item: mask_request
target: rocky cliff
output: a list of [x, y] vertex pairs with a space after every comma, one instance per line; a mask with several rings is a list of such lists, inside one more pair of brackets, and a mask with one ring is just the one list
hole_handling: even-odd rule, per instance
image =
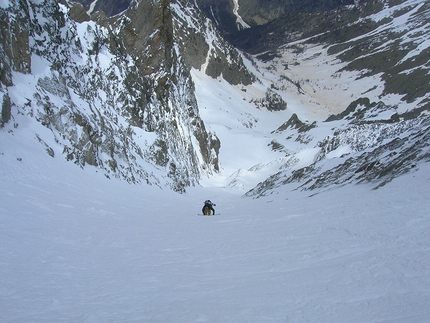
[[[232, 83], [251, 83], [252, 76], [243, 66], [239, 53], [221, 39], [217, 42], [208, 43], [204, 33], [211, 32], [215, 38], [217, 31], [194, 7], [164, 0], [155, 2], [135, 2], [120, 15], [110, 17], [101, 12], [89, 15], [80, 4], [68, 6], [52, 1], [10, 1], [10, 5], [0, 8], [1, 23], [0, 27], [1, 39], [0, 57], [2, 62], [0, 91], [2, 104], [1, 125], [13, 124], [12, 133], [20, 128], [20, 116], [32, 117], [50, 131], [50, 135], [36, 133], [37, 140], [53, 155], [54, 145], [61, 147], [60, 155], [82, 167], [89, 165], [99, 168], [109, 176], [120, 177], [132, 182], [145, 182], [156, 185], [164, 185], [164, 177], [174, 190], [184, 191], [186, 187], [198, 183], [200, 177], [219, 171], [218, 154], [221, 143], [214, 133], [207, 131], [201, 118], [194, 94], [194, 86], [190, 73], [191, 67], [198, 67], [208, 60], [206, 65], [207, 73], [215, 77], [221, 75]], [[194, 18], [192, 28], [183, 21], [184, 14]], [[22, 84], [28, 81], [25, 90]]]

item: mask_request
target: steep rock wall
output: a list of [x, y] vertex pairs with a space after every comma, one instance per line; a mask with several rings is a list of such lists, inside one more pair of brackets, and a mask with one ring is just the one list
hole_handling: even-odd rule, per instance
[[[47, 1], [43, 4], [33, 1], [11, 1], [10, 8], [0, 9], [2, 20], [0, 27], [2, 67], [0, 91], [2, 99], [1, 125], [19, 132], [19, 121], [23, 116], [36, 119], [43, 127], [51, 129], [52, 137], [36, 134], [35, 139], [55, 157], [53, 146], [62, 147], [62, 156], [82, 167], [89, 165], [97, 167], [108, 176], [123, 178], [131, 182], [142, 182], [162, 186], [166, 185], [177, 191], [183, 192], [187, 186], [195, 185], [203, 174], [210, 174], [218, 170], [218, 154], [221, 144], [214, 134], [207, 132], [199, 114], [190, 73], [191, 66], [183, 57], [175, 40], [172, 13], [169, 1], [164, 0], [156, 2], [137, 2], [121, 15], [110, 18], [98, 12], [90, 18], [77, 6], [72, 10], [53, 1]], [[25, 92], [25, 99], [17, 99], [21, 80], [32, 79], [30, 89]]]

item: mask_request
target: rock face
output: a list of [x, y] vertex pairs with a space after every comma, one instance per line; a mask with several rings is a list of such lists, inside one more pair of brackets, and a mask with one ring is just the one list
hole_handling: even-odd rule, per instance
[[[88, 12], [89, 14], [102, 11], [106, 15], [111, 17], [112, 16], [119, 14], [127, 9], [130, 5], [132, 1], [130, 0], [106, 0], [102, 1], [82, 0], [74, 1], [74, 3], [80, 3], [85, 12]], [[67, 1], [60, 1], [64, 4], [67, 4]]]
[[[210, 31], [217, 36], [216, 31], [195, 8], [165, 0], [154, 2], [142, 1], [133, 3], [121, 14], [111, 18], [101, 12], [94, 13], [91, 18], [80, 3], [70, 8], [53, 1], [28, 1], [11, 1], [8, 8], [0, 8], [1, 24], [1, 42], [0, 55], [2, 64], [0, 90], [2, 106], [0, 126], [13, 121], [19, 129], [19, 114], [33, 117], [52, 132], [52, 138], [38, 137], [45, 145], [61, 145], [64, 158], [81, 166], [92, 165], [102, 170], [108, 176], [123, 178], [131, 182], [146, 182], [155, 186], [165, 182], [176, 191], [183, 192], [187, 186], [195, 185], [203, 174], [211, 174], [219, 170], [218, 154], [221, 144], [215, 134], [208, 132], [199, 114], [190, 72], [192, 67], [199, 67], [208, 59], [208, 73], [214, 76], [222, 75], [232, 83], [250, 83], [253, 77], [244, 67], [236, 50], [220, 39], [216, 44], [208, 44], [203, 34]], [[33, 80], [21, 101], [12, 99], [20, 90], [14, 82], [16, 72], [23, 79]], [[186, 25], [183, 19], [184, 10], [192, 10], [195, 23], [193, 28]]]

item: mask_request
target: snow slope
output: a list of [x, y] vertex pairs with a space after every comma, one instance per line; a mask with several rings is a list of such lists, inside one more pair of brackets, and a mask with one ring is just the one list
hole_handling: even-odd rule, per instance
[[[108, 180], [94, 168], [81, 169], [59, 158], [52, 158], [37, 145], [31, 145], [31, 124], [27, 132], [15, 132], [13, 136], [2, 136], [0, 149], [0, 322], [218, 322], [222, 323], [305, 322], [428, 322], [430, 298], [430, 221], [429, 164], [423, 164], [417, 172], [400, 177], [375, 192], [367, 185], [349, 186], [310, 197], [305, 192], [285, 192], [258, 199], [243, 198], [224, 189], [196, 187], [181, 195], [149, 186], [130, 185], [115, 179]], [[215, 217], [199, 216], [203, 201], [208, 198], [217, 204]]]

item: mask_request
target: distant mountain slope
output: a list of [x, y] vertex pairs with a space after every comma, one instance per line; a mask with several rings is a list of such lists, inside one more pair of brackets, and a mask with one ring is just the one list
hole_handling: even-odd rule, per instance
[[284, 16], [291, 18], [300, 13], [311, 13], [327, 11], [343, 6], [353, 4], [354, 0], [304, 0], [300, 1], [288, 0], [273, 0], [269, 1], [265, 0], [195, 0], [199, 7], [209, 18], [216, 22], [217, 26], [224, 35], [228, 38], [232, 37], [240, 30], [262, 25], [275, 21]]
[[[273, 34], [270, 30], [265, 30], [266, 37], [261, 37], [262, 44], [256, 46], [257, 40], [246, 49], [260, 55], [256, 56], [266, 61], [278, 56], [282, 61], [282, 55], [288, 51], [296, 54], [295, 62], [283, 62], [289, 66], [299, 64], [300, 54], [318, 44], [323, 45], [326, 49], [326, 53], [333, 61], [338, 60], [345, 64], [337, 72], [350, 71], [358, 71], [357, 80], [367, 77], [380, 77], [383, 87], [380, 92], [381, 96], [400, 95], [399, 99], [404, 102], [417, 104], [414, 108], [427, 107], [429, 103], [430, 61], [429, 37], [430, 25], [430, 3], [415, 0], [401, 2], [394, 5], [389, 1], [373, 3], [369, 2], [359, 7], [350, 7], [322, 15], [310, 15], [306, 20], [296, 20], [291, 23], [285, 22], [284, 29], [273, 26]], [[363, 89], [363, 94], [368, 93], [369, 89]], [[322, 52], [314, 54], [321, 56]], [[349, 103], [345, 102], [345, 108]]]
[[[318, 122], [310, 126], [300, 120], [291, 120], [274, 132], [275, 148], [286, 152], [286, 162], [279, 167], [280, 171], [258, 185], [249, 195], [265, 195], [286, 185], [295, 188], [310, 190], [323, 189], [352, 182], [374, 182], [376, 187], [405, 172], [413, 170], [420, 163], [429, 161], [430, 59], [430, 2], [413, 0], [394, 3], [389, 1], [369, 2], [359, 7], [350, 7], [324, 15], [324, 23], [320, 25], [314, 23], [323, 17], [308, 15], [308, 28], [297, 27], [297, 21], [277, 30], [269, 37], [261, 37], [260, 44], [246, 47], [267, 63], [261, 65], [268, 70], [277, 71], [278, 79], [273, 85], [283, 93], [295, 91], [303, 96], [301, 101], [317, 110], [328, 109], [334, 114], [323, 122]], [[292, 140], [302, 142], [302, 148], [289, 149]], [[304, 20], [298, 26], [305, 26]], [[242, 32], [250, 34], [253, 30]], [[304, 154], [307, 161], [303, 163]], [[283, 34], [287, 30], [292, 33]]]

